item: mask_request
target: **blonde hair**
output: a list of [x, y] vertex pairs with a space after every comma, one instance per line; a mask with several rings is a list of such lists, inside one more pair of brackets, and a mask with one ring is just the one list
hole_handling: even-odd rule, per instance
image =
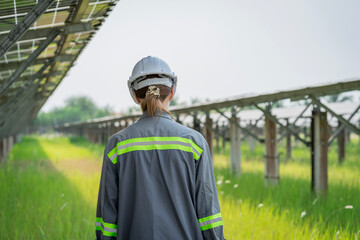
[[140, 104], [143, 112], [147, 112], [149, 116], [153, 117], [154, 116], [155, 116], [157, 112], [159, 112], [163, 111], [169, 114], [169, 111], [168, 111], [160, 106], [158, 100], [162, 102], [168, 97], [171, 92], [171, 88], [164, 85], [160, 85], [158, 84], [156, 85], [148, 86], [135, 91], [136, 96], [140, 99], [142, 100]]

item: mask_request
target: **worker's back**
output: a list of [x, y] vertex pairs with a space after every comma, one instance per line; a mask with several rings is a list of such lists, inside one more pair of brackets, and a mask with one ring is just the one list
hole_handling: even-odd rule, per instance
[[[201, 239], [205, 238], [218, 239], [223, 239], [222, 224], [213, 173], [207, 144], [200, 133], [174, 122], [168, 114], [163, 113], [154, 117], [148, 117], [146, 112], [143, 117], [136, 123], [113, 135], [106, 148], [100, 189], [97, 215], [98, 221], [102, 222], [103, 228], [109, 223], [108, 227], [109, 235], [116, 236], [116, 239], [154, 239], [158, 240], [165, 239]], [[105, 232], [102, 228], [102, 232], [97, 230], [98, 239], [107, 239], [98, 237]]]

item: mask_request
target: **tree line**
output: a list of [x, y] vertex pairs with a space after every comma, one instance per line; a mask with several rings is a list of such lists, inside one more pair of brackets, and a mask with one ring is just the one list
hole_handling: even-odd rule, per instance
[[113, 112], [112, 108], [108, 106], [104, 107], [98, 107], [90, 97], [84, 96], [75, 96], [69, 98], [65, 100], [65, 105], [62, 107], [56, 107], [48, 112], [44, 112], [40, 111], [37, 116], [34, 122], [34, 126], [51, 127], [61, 125], [65, 123], [80, 121], [85, 121], [89, 119], [97, 118], [111, 115]]

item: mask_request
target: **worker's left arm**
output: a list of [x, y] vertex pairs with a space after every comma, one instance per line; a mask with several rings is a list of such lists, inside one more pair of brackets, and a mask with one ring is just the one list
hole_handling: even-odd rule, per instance
[[[116, 239], [117, 233], [117, 224], [118, 202], [118, 180], [117, 167], [116, 162], [111, 160], [111, 155], [109, 158], [109, 153], [111, 153], [112, 147], [109, 146], [113, 145], [109, 143], [105, 150], [102, 169], [99, 191], [97, 208], [96, 217], [96, 240], [112, 240]], [[116, 149], [115, 154], [116, 156]]]
[[199, 226], [202, 232], [203, 238], [205, 240], [224, 240], [223, 224], [217, 192], [213, 169], [212, 164], [212, 160], [209, 149], [207, 144], [204, 144], [205, 146], [203, 151], [200, 157], [197, 161], [196, 166], [196, 206], [198, 218]]

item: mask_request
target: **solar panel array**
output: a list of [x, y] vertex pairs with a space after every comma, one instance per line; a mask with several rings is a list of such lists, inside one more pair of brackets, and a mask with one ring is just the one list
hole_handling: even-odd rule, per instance
[[[100, 27], [108, 15], [116, 5], [119, 0], [53, 0], [51, 4], [28, 29], [0, 58], [0, 138], [13, 135], [21, 131], [27, 124], [31, 122], [46, 101], [66, 75], [82, 51]], [[19, 25], [24, 18], [42, 0], [3, 0], [0, 4], [0, 45], [14, 28]], [[45, 49], [37, 56], [36, 49], [40, 52], [41, 45]]]

